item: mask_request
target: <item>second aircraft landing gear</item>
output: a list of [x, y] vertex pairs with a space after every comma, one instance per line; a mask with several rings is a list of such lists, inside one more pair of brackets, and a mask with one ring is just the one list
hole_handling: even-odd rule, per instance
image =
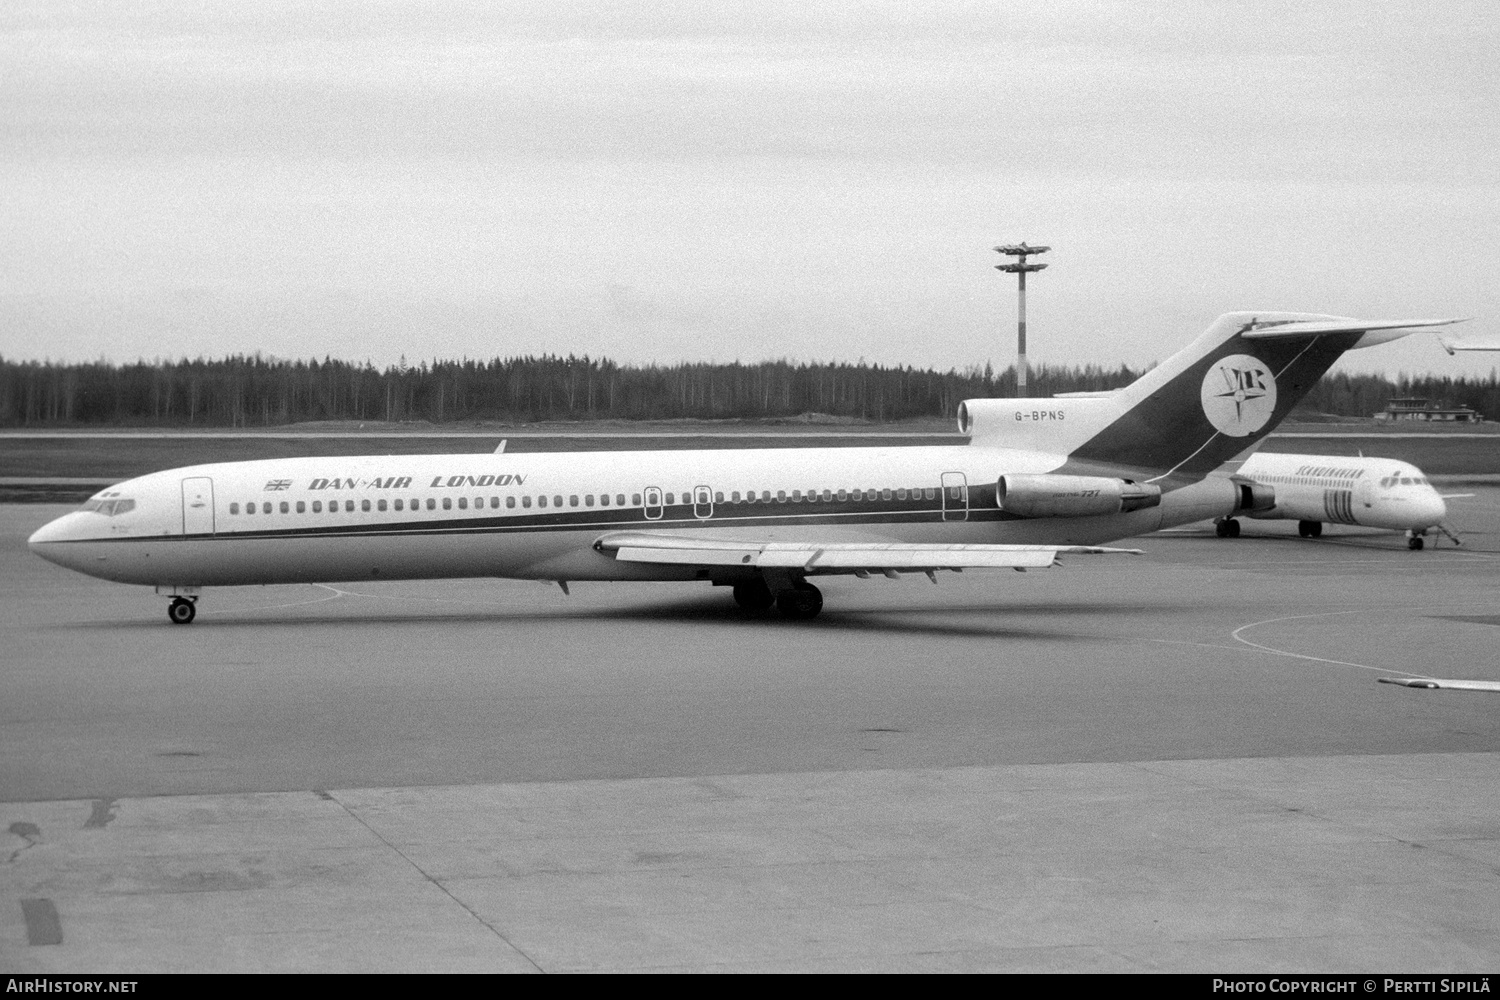
[[170, 602], [168, 609], [168, 615], [171, 623], [183, 625], [189, 624], [194, 620], [196, 613], [196, 599], [179, 597]]
[[1218, 538], [1236, 538], [1240, 536], [1240, 525], [1237, 519], [1233, 518], [1222, 518], [1215, 521], [1215, 531]]
[[1410, 550], [1417, 551], [1422, 550], [1424, 546], [1424, 539], [1423, 534], [1412, 531], [1407, 531], [1407, 545]]
[[1318, 521], [1304, 520], [1299, 520], [1298, 525], [1298, 533], [1300, 537], [1309, 538], [1319, 538], [1322, 533], [1322, 522]]

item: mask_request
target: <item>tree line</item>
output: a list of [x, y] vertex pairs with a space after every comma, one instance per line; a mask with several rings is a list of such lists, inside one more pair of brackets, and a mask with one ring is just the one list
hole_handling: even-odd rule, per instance
[[[962, 399], [1014, 396], [1015, 368], [996, 372], [989, 366], [946, 371], [857, 363], [684, 363], [673, 365], [622, 365], [602, 358], [551, 356], [397, 364], [384, 369], [332, 359], [299, 361], [240, 355], [217, 360], [141, 361], [132, 364], [25, 362], [0, 358], [0, 426], [144, 425], [235, 427], [272, 426], [317, 420], [426, 421], [436, 423], [487, 420], [522, 422], [604, 419], [636, 420], [785, 418], [817, 413], [845, 419], [889, 421], [923, 417], [952, 418]], [[1491, 419], [1500, 418], [1500, 385], [1493, 370], [1487, 379], [1336, 374], [1324, 378], [1309, 395], [1306, 405], [1316, 411], [1347, 416], [1370, 416], [1395, 396], [1424, 396], [1443, 403], [1469, 405]], [[1027, 393], [1032, 396], [1110, 389], [1129, 384], [1144, 372], [1127, 367], [1041, 365], [1031, 370]]]

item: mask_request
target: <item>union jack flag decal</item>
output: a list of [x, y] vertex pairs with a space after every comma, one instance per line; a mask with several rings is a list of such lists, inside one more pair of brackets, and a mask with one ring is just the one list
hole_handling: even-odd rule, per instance
[[292, 486], [292, 480], [272, 480], [267, 482], [263, 491], [286, 491]]

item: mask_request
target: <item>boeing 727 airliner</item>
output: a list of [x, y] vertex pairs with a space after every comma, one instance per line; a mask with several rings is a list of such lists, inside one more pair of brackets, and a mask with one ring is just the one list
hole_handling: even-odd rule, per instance
[[989, 567], [1048, 568], [1062, 555], [1121, 552], [1102, 543], [1188, 522], [1274, 507], [1274, 488], [1245, 478], [1209, 475], [1269, 432], [1341, 354], [1455, 320], [1366, 321], [1299, 313], [1235, 313], [1222, 316], [1194, 342], [1123, 390], [1094, 398], [972, 399], [959, 405], [959, 425], [970, 441], [955, 446], [287, 459], [203, 465], [155, 473], [118, 484], [31, 535], [31, 550], [57, 564], [108, 580], [153, 586], [170, 599], [169, 620], [190, 623], [203, 588], [232, 585], [467, 577], [512, 577], [556, 582], [698, 580], [731, 587], [738, 603], [804, 620], [820, 612], [823, 596], [809, 578], [834, 574], [865, 576]]
[[[1299, 535], [1305, 538], [1320, 538], [1324, 521], [1406, 531], [1409, 549], [1421, 550], [1427, 531], [1437, 530], [1459, 544], [1458, 536], [1442, 522], [1446, 515], [1445, 497], [1438, 493], [1421, 470], [1411, 464], [1390, 459], [1269, 453], [1258, 452], [1239, 466], [1236, 476], [1272, 488], [1276, 502], [1269, 508], [1242, 512], [1251, 519], [1297, 519]], [[1215, 521], [1218, 537], [1239, 537], [1239, 524], [1234, 516], [1224, 516]]]

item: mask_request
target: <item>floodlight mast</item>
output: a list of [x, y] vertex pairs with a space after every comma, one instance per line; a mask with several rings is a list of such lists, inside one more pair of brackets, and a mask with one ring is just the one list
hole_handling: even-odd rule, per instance
[[1048, 265], [1044, 263], [1027, 264], [1027, 256], [1049, 252], [1050, 246], [1032, 247], [1023, 242], [1015, 245], [1002, 245], [994, 248], [996, 252], [1018, 258], [1016, 263], [996, 265], [997, 270], [1018, 275], [1019, 285], [1017, 388], [1016, 394], [1019, 399], [1026, 396], [1029, 371], [1026, 358], [1026, 273], [1045, 269]]

